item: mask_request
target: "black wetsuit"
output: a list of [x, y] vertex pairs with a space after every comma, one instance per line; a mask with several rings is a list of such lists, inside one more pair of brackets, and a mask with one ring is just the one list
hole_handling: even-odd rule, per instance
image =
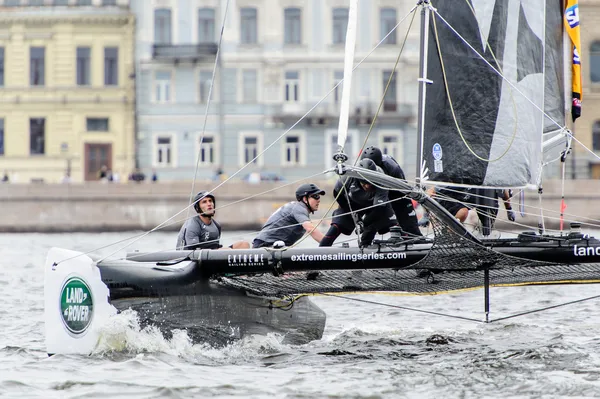
[[[360, 184], [360, 179], [354, 178], [343, 178], [337, 182], [334, 188], [334, 196], [337, 200], [339, 207], [334, 211], [331, 226], [319, 246], [331, 246], [337, 237], [341, 234], [350, 235], [354, 230], [359, 220], [365, 228], [361, 235], [360, 246], [369, 246], [377, 233], [383, 234], [389, 232], [390, 227], [397, 225], [396, 217], [389, 203], [388, 190], [383, 189], [372, 186], [372, 190], [366, 191]], [[349, 212], [355, 212], [355, 217]], [[346, 190], [344, 190], [344, 181]]]
[[[398, 223], [404, 232], [416, 236], [423, 236], [418, 226], [418, 219], [411, 200], [398, 191], [390, 190], [389, 193], [389, 198], [392, 202], [391, 205], [396, 216]], [[381, 167], [384, 173], [389, 176], [404, 180], [406, 180], [404, 172], [397, 161], [389, 155], [383, 154]]]

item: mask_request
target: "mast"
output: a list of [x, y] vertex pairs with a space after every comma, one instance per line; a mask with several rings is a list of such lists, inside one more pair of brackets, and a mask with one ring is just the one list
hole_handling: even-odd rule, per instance
[[334, 159], [338, 164], [338, 173], [342, 173], [341, 164], [348, 159], [344, 152], [344, 147], [347, 137], [349, 113], [349, 107], [350, 99], [354, 57], [356, 41], [357, 19], [358, 9], [358, 0], [350, 0], [347, 31], [346, 36], [345, 48], [344, 69], [341, 104], [340, 107], [340, 115], [338, 129], [338, 152], [334, 155]]
[[421, 16], [420, 51], [419, 74], [418, 83], [419, 81], [419, 88], [418, 107], [417, 111], [418, 115], [417, 119], [418, 123], [417, 128], [418, 132], [416, 172], [415, 175], [416, 185], [420, 186], [423, 178], [422, 174], [423, 154], [423, 141], [425, 121], [425, 105], [427, 84], [433, 83], [427, 77], [428, 38], [430, 14], [430, 0], [419, 0], [418, 4], [422, 5]]

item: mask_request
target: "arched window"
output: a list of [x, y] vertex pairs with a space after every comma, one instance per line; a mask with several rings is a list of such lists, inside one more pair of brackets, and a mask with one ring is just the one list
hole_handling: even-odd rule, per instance
[[592, 133], [592, 147], [594, 151], [596, 151], [600, 152], [600, 121], [596, 121], [593, 126]]
[[600, 41], [596, 41], [591, 44], [590, 51], [590, 68], [591, 80], [593, 83], [600, 82]]

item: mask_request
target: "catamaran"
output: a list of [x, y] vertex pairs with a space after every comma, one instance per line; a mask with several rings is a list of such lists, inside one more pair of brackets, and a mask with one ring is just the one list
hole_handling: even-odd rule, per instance
[[[434, 236], [407, 238], [394, 229], [388, 238], [376, 240], [369, 247], [349, 246], [318, 248], [279, 247], [242, 250], [179, 250], [156, 252], [130, 252], [125, 259], [113, 260], [59, 248], [50, 249], [45, 266], [45, 303], [47, 353], [91, 353], [99, 341], [103, 324], [119, 311], [133, 308], [146, 323], [187, 330], [194, 340], [223, 344], [248, 334], [281, 333], [290, 343], [304, 343], [322, 337], [327, 315], [303, 294], [372, 291], [400, 291], [410, 293], [438, 293], [483, 286], [485, 294], [485, 321], [490, 321], [489, 287], [503, 285], [594, 283], [600, 281], [600, 241], [581, 232], [575, 223], [568, 232], [547, 235], [542, 219], [539, 227], [508, 238], [477, 237], [425, 192], [425, 186], [522, 189], [541, 186], [543, 166], [555, 159], [564, 161], [569, 152], [572, 136], [566, 126], [568, 111], [578, 112], [581, 96], [579, 78], [568, 71], [577, 70], [579, 42], [568, 35], [578, 28], [578, 9], [575, 1], [551, 0], [484, 0], [446, 1], [420, 0], [411, 12], [421, 13], [421, 57], [419, 77], [417, 172], [414, 184], [349, 164], [344, 149], [356, 33], [357, 0], [350, 3], [338, 145], [330, 173], [360, 178], [391, 190], [398, 190], [424, 207], [430, 215]], [[305, 271], [319, 272], [308, 279]]]

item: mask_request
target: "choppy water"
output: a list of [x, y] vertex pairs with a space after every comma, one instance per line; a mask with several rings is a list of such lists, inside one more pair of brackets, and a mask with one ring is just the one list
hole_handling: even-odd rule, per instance
[[[144, 398], [190, 398], [194, 397], [241, 398], [439, 398], [512, 397], [533, 398], [600, 397], [600, 300], [595, 300], [495, 323], [486, 324], [414, 312], [402, 309], [332, 297], [316, 297], [312, 300], [329, 314], [324, 339], [302, 346], [284, 345], [280, 336], [253, 337], [220, 349], [190, 344], [185, 332], [175, 332], [169, 341], [156, 332], [137, 328], [134, 313], [119, 314], [109, 327], [113, 349], [104, 346], [91, 356], [46, 356], [44, 338], [43, 303], [43, 266], [48, 248], [55, 246], [79, 250], [89, 250], [129, 237], [132, 233], [78, 234], [0, 234], [0, 284], [3, 300], [0, 309], [0, 398], [74, 398], [79, 397]], [[598, 285], [554, 286], [492, 289], [492, 319], [595, 295], [600, 292]], [[483, 319], [483, 291], [438, 296], [353, 295], [357, 299]], [[134, 245], [141, 249], [172, 248], [175, 233], [156, 233]], [[110, 248], [99, 252], [110, 253]]]

